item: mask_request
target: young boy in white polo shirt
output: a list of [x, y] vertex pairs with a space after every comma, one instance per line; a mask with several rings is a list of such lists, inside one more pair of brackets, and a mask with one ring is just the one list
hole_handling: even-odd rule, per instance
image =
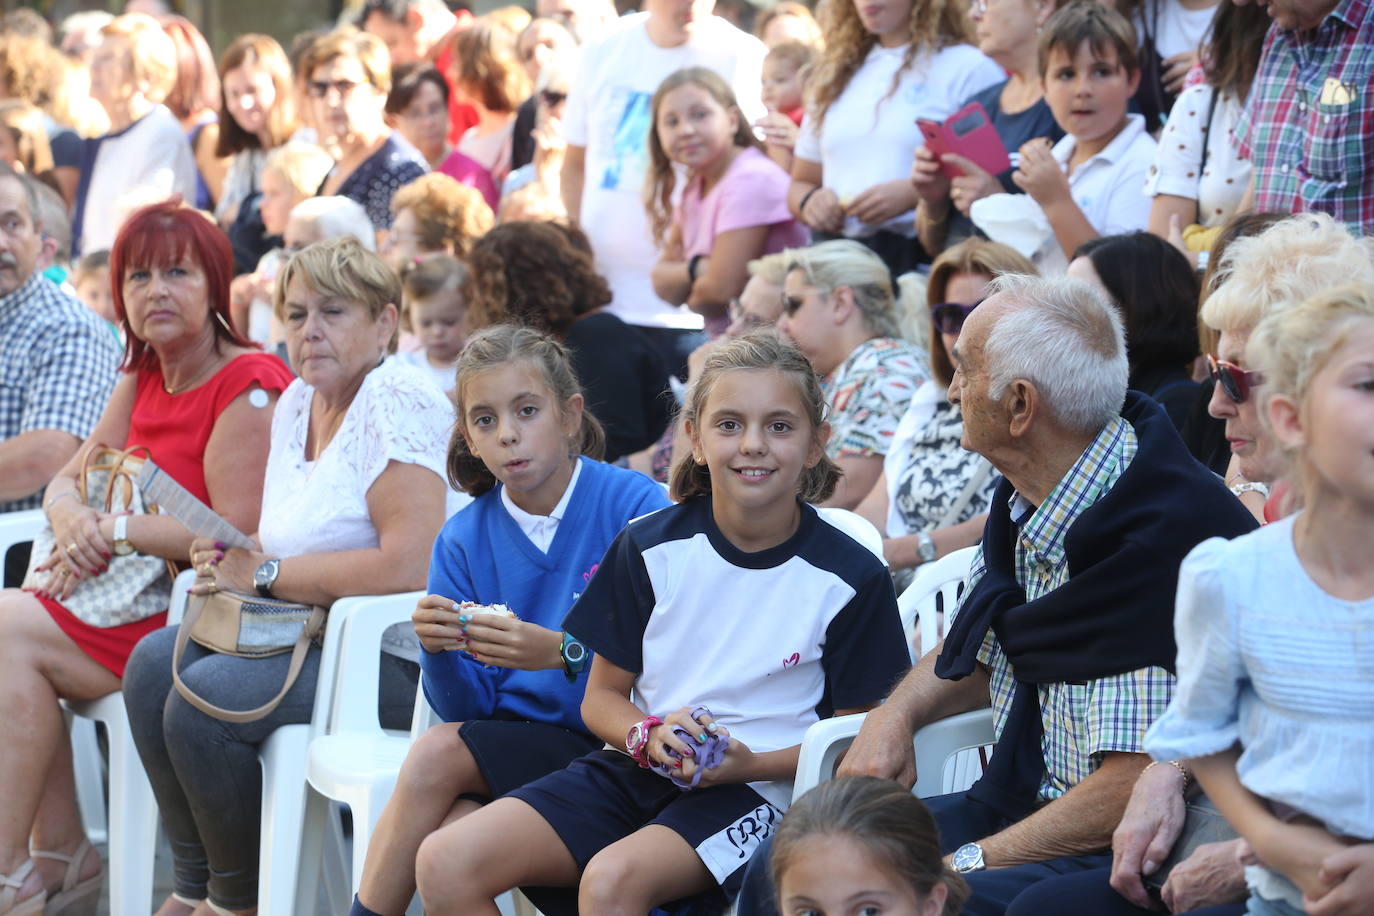
[[1092, 0], [1075, 0], [1058, 10], [1044, 25], [1039, 46], [1039, 63], [1046, 102], [1065, 136], [1053, 146], [1045, 137], [1029, 141], [1020, 148], [1019, 166], [1012, 180], [1040, 205], [1066, 258], [1071, 258], [1078, 246], [1096, 237], [1146, 228], [1151, 201], [1141, 192], [1157, 145], [1146, 131], [1143, 116], [1126, 111], [1140, 78], [1135, 32], [1128, 20], [1113, 10]]

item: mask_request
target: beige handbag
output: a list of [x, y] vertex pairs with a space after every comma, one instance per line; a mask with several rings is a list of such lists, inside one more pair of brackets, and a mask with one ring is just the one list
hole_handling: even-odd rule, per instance
[[[71, 594], [60, 602], [74, 617], [93, 627], [112, 628], [144, 620], [167, 609], [176, 568], [172, 563], [158, 557], [135, 552], [127, 555], [114, 555], [103, 574], [80, 580]], [[148, 456], [147, 447], [135, 446], [121, 450], [94, 443], [83, 456], [81, 472], [76, 477], [78, 501], [103, 513], [157, 514], [158, 506], [146, 504], [136, 479]], [[47, 523], [34, 539], [29, 567], [23, 582], [23, 588], [42, 589], [51, 581], [51, 572], [38, 572], [37, 567], [49, 559], [56, 547], [52, 525]]]
[[[172, 662], [174, 686], [183, 699], [205, 714], [223, 721], [235, 723], [253, 722], [270, 714], [282, 701], [299, 676], [308, 649], [322, 641], [328, 609], [227, 591], [217, 591], [206, 595], [192, 596], [177, 634]], [[265, 657], [291, 652], [289, 668], [280, 691], [268, 702], [254, 709], [240, 711], [224, 709], [206, 701], [187, 686], [179, 675], [180, 663], [189, 640], [214, 651], [245, 658]]]

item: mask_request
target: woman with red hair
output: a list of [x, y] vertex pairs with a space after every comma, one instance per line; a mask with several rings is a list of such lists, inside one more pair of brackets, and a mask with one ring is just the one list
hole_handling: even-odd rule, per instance
[[119, 690], [129, 654], [141, 636], [165, 625], [165, 612], [132, 623], [102, 627], [77, 616], [63, 604], [83, 584], [104, 574], [114, 554], [137, 553], [185, 561], [194, 535], [169, 515], [111, 515], [86, 506], [76, 493], [82, 455], [93, 445], [147, 446], [156, 464], [241, 531], [257, 530], [273, 407], [292, 376], [279, 358], [259, 352], [229, 324], [230, 245], [208, 218], [172, 200], [138, 210], [119, 231], [110, 258], [115, 312], [126, 339], [123, 372], [91, 437], [46, 489], [44, 505], [58, 547], [39, 565], [38, 588], [0, 591], [0, 774], [0, 914], [40, 912], [45, 894], [50, 912], [94, 913], [100, 890], [100, 861], [84, 835], [75, 805], [71, 755], [58, 699], [91, 700]]

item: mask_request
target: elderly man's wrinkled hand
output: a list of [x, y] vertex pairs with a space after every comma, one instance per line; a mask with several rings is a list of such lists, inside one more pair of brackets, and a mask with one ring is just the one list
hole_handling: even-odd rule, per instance
[[1171, 913], [1182, 913], [1205, 907], [1220, 906], [1244, 901], [1247, 892], [1244, 871], [1237, 861], [1237, 845], [1243, 841], [1239, 839], [1199, 845], [1189, 857], [1175, 866], [1161, 890], [1161, 898]]
[[837, 771], [836, 776], [852, 776], [865, 775], [894, 780], [908, 789], [915, 784], [917, 774], [912, 730], [904, 722], [892, 720], [882, 712], [883, 708], [879, 707], [868, 712], [859, 733], [845, 755]]
[[1110, 884], [1118, 893], [1137, 906], [1149, 908], [1153, 904], [1141, 880], [1143, 876], [1153, 874], [1164, 861], [1182, 831], [1185, 815], [1182, 774], [1172, 766], [1154, 766], [1144, 771], [1136, 782], [1121, 821], [1113, 835], [1112, 845], [1113, 855]]

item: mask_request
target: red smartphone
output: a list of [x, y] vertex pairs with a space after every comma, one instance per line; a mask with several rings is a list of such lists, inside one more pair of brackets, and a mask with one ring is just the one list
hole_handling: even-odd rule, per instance
[[[947, 153], [953, 153], [964, 157], [994, 176], [1011, 168], [1010, 158], [1000, 137], [981, 103], [975, 101], [968, 104], [955, 113], [942, 124], [928, 119], [917, 119], [917, 124], [925, 139], [926, 145], [937, 158]], [[954, 166], [942, 163], [942, 169], [949, 178], [961, 176], [964, 172]]]

